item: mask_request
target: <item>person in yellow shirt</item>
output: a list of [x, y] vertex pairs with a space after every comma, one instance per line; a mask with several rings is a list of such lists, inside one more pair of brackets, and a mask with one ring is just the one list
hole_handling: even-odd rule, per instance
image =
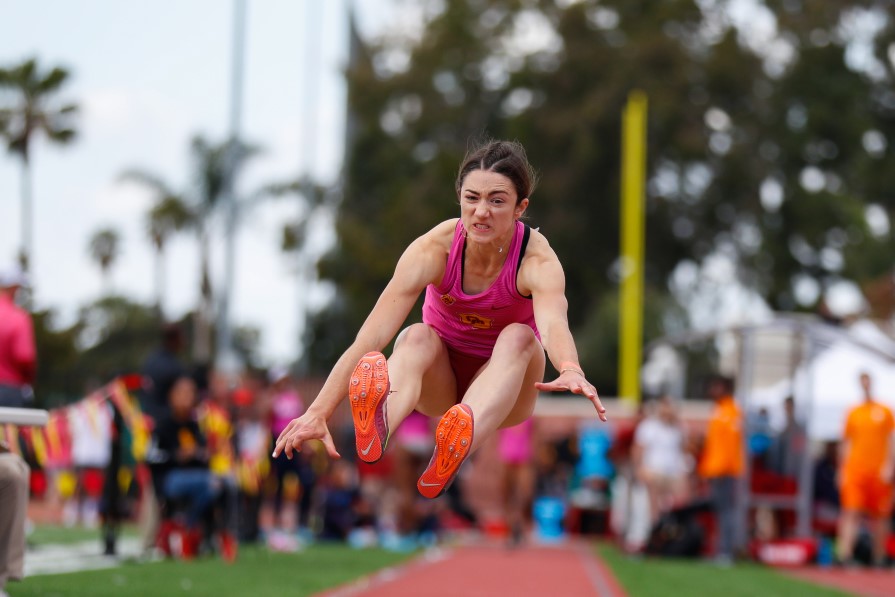
[[871, 389], [871, 379], [868, 373], [861, 373], [860, 382], [864, 397], [862, 402], [848, 413], [840, 449], [840, 464], [839, 477], [841, 510], [837, 538], [837, 555], [841, 563], [852, 562], [854, 546], [859, 528], [861, 512], [866, 513], [869, 519], [873, 545], [874, 564], [881, 565], [885, 562], [885, 544], [889, 531], [889, 519], [892, 509], [893, 487], [893, 446], [892, 435], [895, 430], [895, 419], [891, 410], [874, 399]]
[[232, 562], [236, 559], [238, 526], [238, 490], [233, 442], [234, 431], [229, 410], [229, 394], [226, 377], [219, 372], [213, 370], [208, 377], [208, 391], [198, 407], [198, 419], [200, 428], [207, 440], [209, 460], [208, 466], [219, 492], [215, 521], [219, 531], [218, 541], [221, 554], [227, 562]]
[[716, 402], [708, 423], [705, 441], [699, 466], [699, 475], [709, 482], [712, 502], [716, 517], [717, 533], [716, 563], [723, 566], [732, 565], [737, 531], [736, 517], [738, 494], [737, 487], [739, 478], [743, 475], [745, 461], [744, 457], [741, 412], [733, 397], [733, 382], [730, 378], [718, 376], [710, 380], [708, 388], [709, 396]]

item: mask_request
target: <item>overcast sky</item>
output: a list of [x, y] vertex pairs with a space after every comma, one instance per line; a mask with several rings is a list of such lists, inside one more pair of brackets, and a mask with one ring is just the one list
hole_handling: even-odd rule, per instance
[[[78, 140], [62, 149], [37, 140], [33, 150], [34, 210], [35, 214], [33, 272], [37, 308], [57, 307], [64, 323], [70, 322], [78, 307], [100, 296], [103, 287], [100, 271], [89, 256], [87, 246], [91, 234], [101, 227], [115, 227], [123, 237], [122, 253], [113, 270], [113, 289], [148, 304], [153, 298], [153, 252], [146, 237], [144, 220], [153, 198], [139, 187], [117, 181], [121, 172], [134, 167], [157, 173], [177, 190], [189, 183], [188, 141], [197, 132], [218, 143], [229, 131], [231, 51], [233, 3], [220, 0], [190, 0], [150, 3], [113, 0], [0, 0], [4, 24], [0, 42], [0, 65], [13, 65], [29, 57], [37, 57], [42, 70], [62, 64], [73, 74], [61, 97], [81, 104]], [[347, 57], [346, 0], [320, 2], [288, 0], [248, 0], [243, 137], [264, 147], [264, 154], [249, 167], [239, 185], [245, 192], [271, 181], [293, 178], [309, 165], [323, 182], [333, 181], [341, 167], [345, 89], [341, 73]], [[262, 331], [262, 357], [269, 363], [287, 363], [295, 357], [297, 348], [297, 281], [291, 260], [279, 251], [281, 224], [297, 214], [297, 202], [285, 200], [258, 208], [242, 220], [238, 244], [236, 292], [231, 309], [236, 323], [258, 326]], [[196, 303], [198, 260], [195, 240], [186, 234], [170, 242], [165, 310], [170, 317], [179, 317]], [[0, 159], [0, 267], [13, 263], [20, 243], [20, 179], [18, 162], [5, 152]], [[363, 36], [379, 35], [409, 16], [395, 11], [392, 0], [361, 0], [356, 6]], [[315, 101], [306, 95], [306, 19], [313, 21], [319, 50]], [[214, 280], [221, 281], [222, 255], [219, 245], [213, 257]], [[316, 127], [316, 143], [306, 138], [309, 121]], [[314, 101], [311, 120], [302, 116]]]

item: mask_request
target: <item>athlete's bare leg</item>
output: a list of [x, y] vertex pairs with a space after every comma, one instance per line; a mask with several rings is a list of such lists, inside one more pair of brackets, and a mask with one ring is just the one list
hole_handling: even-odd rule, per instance
[[499, 336], [490, 359], [477, 374], [461, 402], [472, 408], [474, 420], [474, 433], [472, 447], [473, 452], [499, 428], [517, 425], [531, 416], [538, 393], [534, 385], [543, 378], [546, 360], [543, 349], [531, 328], [522, 324], [512, 324], [504, 329]]
[[846, 509], [841, 512], [838, 526], [837, 549], [837, 555], [839, 560], [843, 562], [852, 560], [856, 540], [860, 521], [860, 512], [856, 510]]
[[[440, 416], [456, 402], [456, 379], [450, 364], [446, 348], [438, 335], [427, 324], [414, 324], [403, 330], [397, 338], [392, 355], [388, 358], [389, 378], [392, 393], [388, 396], [387, 411], [389, 429], [393, 430], [415, 409], [429, 416]], [[422, 387], [425, 387], [425, 395], [421, 396]]]
[[870, 528], [872, 540], [872, 556], [874, 565], [881, 565], [885, 563], [886, 559], [886, 543], [890, 529], [889, 516], [880, 516], [871, 519], [870, 524]]

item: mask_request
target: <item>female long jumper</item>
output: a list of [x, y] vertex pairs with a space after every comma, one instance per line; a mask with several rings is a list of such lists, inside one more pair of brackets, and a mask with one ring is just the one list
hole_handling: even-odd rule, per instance
[[[441, 495], [454, 478], [464, 460], [499, 428], [513, 426], [530, 417], [539, 391], [570, 391], [592, 400], [600, 419], [606, 422], [606, 412], [593, 385], [586, 380], [568, 324], [563, 267], [543, 235], [520, 222], [534, 185], [534, 175], [521, 144], [494, 140], [469, 153], [462, 162], [455, 185], [460, 207], [460, 218], [442, 222], [410, 244], [397, 263], [396, 271], [350, 346], [340, 357], [314, 402], [302, 417], [292, 420], [276, 441], [274, 457], [283, 452], [290, 458], [307, 440], [320, 439], [330, 457], [339, 458], [326, 423], [347, 392], [354, 422], [358, 457], [369, 464], [382, 458], [391, 431], [414, 409], [428, 416], [439, 416], [433, 457], [417, 483], [421, 495], [431, 498]], [[424, 290], [423, 322], [401, 330], [389, 359], [380, 352], [394, 337]], [[551, 382], [542, 382], [545, 370], [545, 350], [560, 376]]]

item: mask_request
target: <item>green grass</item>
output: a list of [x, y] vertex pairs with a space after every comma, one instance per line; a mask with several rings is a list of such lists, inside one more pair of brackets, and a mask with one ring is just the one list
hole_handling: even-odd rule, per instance
[[790, 578], [771, 568], [754, 563], [739, 563], [734, 567], [726, 569], [717, 568], [711, 562], [652, 558], [646, 559], [632, 559], [613, 546], [601, 543], [597, 548], [600, 555], [612, 570], [630, 597], [703, 596], [746, 597], [845, 597], [849, 594]]
[[334, 587], [406, 559], [411, 556], [378, 549], [356, 550], [340, 545], [319, 545], [294, 554], [273, 553], [262, 547], [241, 548], [237, 563], [229, 565], [217, 558], [209, 557], [190, 562], [176, 561], [125, 564], [115, 569], [31, 577], [20, 583], [9, 583], [6, 588], [11, 597], [121, 597], [166, 597], [180, 595], [195, 597], [249, 596], [270, 595], [309, 596], [325, 589]]
[[[50, 525], [40, 525], [35, 527], [32, 533], [28, 535], [27, 541], [30, 546], [65, 545], [89, 541], [102, 542], [102, 533], [100, 529], [89, 529], [81, 527], [69, 527]], [[138, 536], [139, 532], [135, 526], [126, 526], [121, 529], [119, 537], [127, 537]]]

